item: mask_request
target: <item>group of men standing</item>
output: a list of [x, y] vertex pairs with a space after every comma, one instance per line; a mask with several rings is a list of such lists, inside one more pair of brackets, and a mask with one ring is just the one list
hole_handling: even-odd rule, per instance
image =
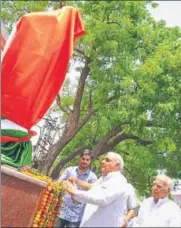
[[95, 173], [90, 170], [91, 160], [92, 162], [90, 151], [86, 150], [81, 154], [78, 166], [70, 167], [66, 169], [57, 182], [63, 182], [66, 192], [64, 198], [64, 202], [56, 222], [56, 227], [132, 227], [181, 227], [181, 211], [177, 204], [169, 199], [168, 198], [173, 185], [173, 183], [171, 179], [165, 175], [160, 175], [155, 178], [152, 188], [152, 197], [144, 200], [140, 207], [134, 188], [132, 185], [128, 183], [126, 178], [123, 174], [124, 162], [121, 156], [114, 152], [109, 152], [104, 158], [101, 163], [101, 169], [102, 175], [98, 180]]

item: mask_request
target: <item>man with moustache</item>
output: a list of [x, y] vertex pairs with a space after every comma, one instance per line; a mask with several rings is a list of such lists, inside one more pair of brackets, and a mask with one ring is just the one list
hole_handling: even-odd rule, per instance
[[[65, 194], [63, 201], [63, 205], [61, 209], [57, 219], [56, 220], [56, 227], [62, 227], [60, 228], [69, 227], [79, 227], [82, 217], [82, 216], [84, 209], [85, 205], [86, 204], [75, 201], [70, 195], [71, 194]], [[58, 181], [60, 183], [63, 181], [68, 180], [72, 177], [76, 177], [79, 180], [85, 181], [85, 183], [90, 183], [88, 184], [94, 183], [97, 179], [96, 175], [90, 169], [91, 162], [92, 160], [90, 151], [86, 149], [81, 155], [80, 157], [78, 166], [68, 167], [59, 178]], [[78, 187], [79, 190], [82, 187]]]

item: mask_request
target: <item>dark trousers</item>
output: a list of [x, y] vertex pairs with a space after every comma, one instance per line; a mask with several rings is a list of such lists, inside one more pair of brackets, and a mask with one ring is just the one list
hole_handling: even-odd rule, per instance
[[80, 226], [80, 222], [71, 222], [67, 220], [57, 217], [56, 219], [55, 226], [53, 227], [64, 228], [78, 228]]

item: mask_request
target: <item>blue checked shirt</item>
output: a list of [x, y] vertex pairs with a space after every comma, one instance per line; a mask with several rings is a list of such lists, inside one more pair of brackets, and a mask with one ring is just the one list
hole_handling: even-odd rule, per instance
[[[67, 193], [64, 197], [64, 202], [62, 207], [60, 211], [59, 217], [63, 219], [67, 220], [71, 222], [80, 222], [82, 218], [85, 205], [86, 204], [82, 203], [72, 200], [71, 196]], [[85, 173], [81, 174], [79, 173], [78, 166], [73, 166], [75, 167], [70, 167], [66, 169], [62, 175], [60, 176], [59, 180], [67, 180], [71, 177], [74, 176], [83, 181], [85, 181], [89, 183], [94, 183], [97, 179], [97, 177], [89, 168]], [[78, 187], [78, 189], [82, 190], [81, 187]]]

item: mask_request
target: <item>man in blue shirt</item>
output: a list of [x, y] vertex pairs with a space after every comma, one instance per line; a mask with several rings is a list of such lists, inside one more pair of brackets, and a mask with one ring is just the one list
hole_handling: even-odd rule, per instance
[[[70, 194], [66, 193], [64, 197], [63, 204], [63, 205], [58, 216], [57, 223], [56, 227], [62, 227], [60, 228], [69, 227], [79, 227], [82, 217], [85, 205], [86, 204], [82, 203], [76, 201], [71, 198]], [[58, 181], [59, 182], [66, 180], [69, 180], [74, 177], [86, 182], [90, 183], [94, 183], [97, 179], [97, 176], [90, 169], [91, 161], [92, 161], [90, 152], [89, 150], [85, 150], [81, 155], [80, 157], [78, 166], [76, 166], [68, 167], [59, 178]], [[77, 188], [82, 190], [80, 186], [77, 186]]]

